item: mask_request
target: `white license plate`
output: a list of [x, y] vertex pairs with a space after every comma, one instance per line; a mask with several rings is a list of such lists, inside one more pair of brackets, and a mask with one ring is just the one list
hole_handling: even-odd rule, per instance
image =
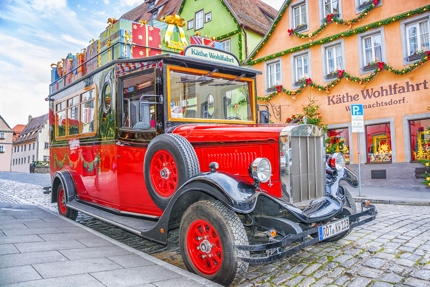
[[346, 231], [350, 229], [349, 218], [347, 217], [342, 219], [341, 219], [331, 223], [318, 227], [319, 239], [321, 241]]

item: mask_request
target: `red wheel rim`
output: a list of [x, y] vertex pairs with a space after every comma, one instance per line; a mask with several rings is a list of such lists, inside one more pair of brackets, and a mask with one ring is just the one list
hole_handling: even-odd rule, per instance
[[221, 240], [216, 229], [211, 224], [204, 220], [196, 220], [190, 226], [187, 233], [187, 245], [188, 253], [193, 264], [199, 271], [206, 275], [212, 275], [218, 272], [222, 265], [223, 255]]
[[58, 204], [60, 212], [64, 215], [66, 213], [67, 209], [65, 199], [65, 195], [64, 188], [61, 187], [59, 190], [58, 195]]
[[178, 172], [176, 164], [174, 159], [170, 153], [164, 150], [160, 150], [155, 153], [151, 161], [150, 170], [150, 175], [152, 184], [157, 194], [163, 197], [168, 197], [172, 196], [176, 189], [178, 184]]

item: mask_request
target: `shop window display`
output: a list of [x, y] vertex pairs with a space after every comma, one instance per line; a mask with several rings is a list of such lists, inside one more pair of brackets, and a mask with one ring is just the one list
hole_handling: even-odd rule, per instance
[[430, 119], [423, 119], [421, 120], [414, 120], [409, 122], [410, 128], [410, 135], [411, 149], [412, 155], [411, 157], [412, 161], [430, 160]]
[[389, 122], [384, 124], [370, 125], [366, 126], [366, 132], [367, 154], [367, 163], [373, 163], [392, 162], [391, 136], [390, 131], [390, 126]]
[[347, 163], [351, 162], [350, 161], [349, 141], [348, 130], [347, 128], [340, 128], [338, 129], [329, 129], [327, 132], [328, 139], [327, 137], [326, 142], [326, 153], [331, 154], [338, 152], [340, 152], [344, 154]]

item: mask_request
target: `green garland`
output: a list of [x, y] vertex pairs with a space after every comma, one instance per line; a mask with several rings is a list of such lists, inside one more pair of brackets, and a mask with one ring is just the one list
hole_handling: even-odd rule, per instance
[[353, 76], [343, 70], [338, 70], [338, 77], [334, 80], [329, 83], [325, 86], [320, 85], [312, 82], [310, 78], [302, 80], [299, 88], [295, 90], [288, 90], [280, 86], [278, 90], [267, 96], [261, 97], [257, 97], [258, 100], [263, 101], [269, 101], [276, 96], [279, 92], [283, 92], [290, 96], [294, 98], [303, 91], [306, 86], [309, 86], [313, 88], [316, 88], [320, 91], [326, 91], [328, 94], [332, 88], [338, 84], [341, 80], [343, 78], [352, 82], [363, 84], [369, 82], [375, 78], [375, 76], [385, 69], [390, 72], [397, 75], [403, 75], [409, 73], [423, 64], [428, 61], [430, 56], [430, 52], [425, 52], [420, 60], [412, 64], [406, 68], [400, 70], [393, 67], [383, 62], [377, 62], [378, 68], [369, 75], [369, 76], [361, 78], [359, 77]]
[[290, 36], [294, 35], [300, 37], [298, 38], [303, 38], [310, 39], [310, 38], [315, 36], [322, 32], [327, 26], [327, 24], [334, 23], [344, 25], [351, 27], [353, 23], [356, 23], [360, 21], [367, 16], [369, 12], [375, 8], [379, 3], [379, 0], [375, 0], [376, 4], [374, 2], [370, 5], [364, 10], [361, 13], [358, 17], [351, 19], [346, 21], [342, 19], [339, 19], [337, 15], [333, 14], [329, 14], [323, 21], [321, 25], [318, 29], [311, 33], [305, 34], [299, 33], [292, 29], [289, 30]]
[[71, 160], [69, 155], [65, 154], [62, 160], [59, 160], [56, 155], [55, 153], [54, 156], [54, 168], [58, 166], [61, 170], [62, 169], [67, 159], [68, 161], [68, 165], [72, 167], [74, 169], [76, 169], [78, 165], [78, 161], [81, 160], [83, 164], [83, 166], [88, 172], [92, 172], [94, 168], [98, 167], [98, 172], [100, 172], [100, 166], [99, 168], [100, 158], [100, 154], [97, 154], [94, 160], [90, 162], [86, 161], [83, 156], [81, 152], [76, 162]]
[[[285, 55], [308, 49], [313, 46], [315, 46], [329, 43], [339, 38], [349, 37], [358, 34], [365, 32], [371, 29], [377, 28], [383, 26], [402, 20], [411, 16], [421, 14], [426, 12], [430, 9], [430, 5], [426, 5], [426, 6], [388, 18], [360, 27], [347, 31], [343, 32], [299, 46], [292, 48], [261, 58], [253, 60], [249, 60], [246, 65], [254, 65], [261, 62], [284, 56]], [[277, 22], [274, 22], [272, 28], [266, 36], [262, 42], [261, 46], [251, 55], [249, 59], [251, 59], [260, 51], [262, 46], [267, 42], [267, 39], [271, 34]], [[279, 15], [279, 18], [285, 11], [285, 7], [292, 1], [288, 1], [287, 4]]]

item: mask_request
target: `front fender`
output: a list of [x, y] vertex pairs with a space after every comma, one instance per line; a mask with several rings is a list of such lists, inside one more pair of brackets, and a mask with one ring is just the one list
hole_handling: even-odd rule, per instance
[[76, 194], [76, 190], [73, 179], [72, 174], [68, 171], [57, 171], [54, 175], [52, 180], [51, 197], [51, 203], [53, 203], [57, 202], [57, 190], [59, 185], [62, 184], [62, 185], [65, 190], [67, 198], [67, 201], [70, 201], [75, 198]]
[[359, 181], [358, 183], [358, 178], [352, 170], [347, 167], [345, 167], [344, 170], [344, 172], [341, 178], [340, 177], [340, 181], [344, 180], [345, 181], [351, 186], [355, 188], [358, 187]]

